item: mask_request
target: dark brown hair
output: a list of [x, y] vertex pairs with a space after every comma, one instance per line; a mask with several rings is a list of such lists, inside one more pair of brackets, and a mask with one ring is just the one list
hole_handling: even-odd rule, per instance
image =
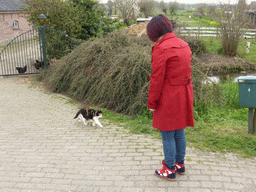
[[155, 16], [150, 20], [150, 21], [147, 26], [147, 34], [150, 40], [154, 42], [156, 42], [159, 38], [160, 37], [165, 34], [173, 31], [172, 25], [171, 21], [164, 15], [160, 14]]

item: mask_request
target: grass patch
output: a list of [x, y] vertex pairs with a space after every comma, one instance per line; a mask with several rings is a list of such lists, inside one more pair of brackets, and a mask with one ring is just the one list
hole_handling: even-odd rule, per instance
[[187, 139], [190, 143], [189, 145], [195, 147], [199, 149], [212, 151], [214, 152], [218, 151], [223, 152], [231, 152], [235, 153], [240, 154], [244, 157], [256, 157], [256, 139], [254, 135], [249, 135], [247, 131], [247, 127], [246, 123], [233, 121], [228, 119], [227, 121], [221, 122], [213, 121], [215, 122], [196, 122], [196, 126], [192, 128], [188, 127], [186, 130]]
[[221, 94], [223, 99], [224, 105], [222, 106], [216, 104], [205, 110], [205, 113], [201, 113], [202, 115], [197, 119], [195, 127], [188, 127], [186, 130], [188, 143], [190, 141], [190, 145], [194, 146], [200, 149], [204, 149], [212, 151], [229, 152], [240, 154], [244, 157], [256, 157], [256, 139], [255, 135], [248, 135], [248, 108], [243, 108], [239, 106], [239, 90], [238, 83], [232, 83], [229, 81], [223, 84], [220, 84], [221, 90]]
[[[248, 109], [239, 106], [238, 87], [237, 83], [228, 82], [219, 86], [223, 88], [221, 92], [225, 103], [223, 107], [215, 105], [209, 108], [205, 114], [200, 116], [195, 122], [195, 127], [188, 127], [185, 129], [186, 133], [187, 141], [188, 146], [197, 148], [204, 151], [219, 152], [225, 153], [230, 152], [235, 153], [247, 158], [256, 157], [256, 136], [248, 134]], [[148, 134], [156, 138], [161, 138], [160, 132], [156, 129], [152, 127], [152, 119], [148, 113], [148, 111], [135, 118], [121, 114], [117, 114], [108, 110], [102, 109], [104, 114], [104, 118], [127, 129], [132, 133], [136, 134], [141, 133]]]
[[219, 50], [222, 46], [221, 44], [221, 40], [219, 38], [213, 37], [203, 37], [202, 39], [205, 43], [207, 48], [207, 52], [210, 54], [218, 54], [218, 48]]
[[72, 104], [70, 105], [76, 104], [76, 100], [75, 102], [73, 99], [69, 99], [64, 103], [67, 104]]
[[[252, 40], [242, 40], [244, 41], [240, 41], [238, 48], [238, 53], [240, 57], [249, 61], [256, 63], [256, 53], [255, 55], [256, 49], [256, 42]], [[249, 53], [246, 53], [246, 50], [247, 42], [248, 42], [252, 43], [250, 45]]]
[[157, 138], [161, 138], [158, 130], [152, 127], [152, 119], [149, 118], [141, 115], [134, 118], [130, 116], [116, 113], [109, 110], [107, 110], [103, 108], [101, 108], [102, 111], [104, 115], [103, 114], [103, 119], [106, 119], [119, 126], [121, 126], [128, 130], [132, 133], [138, 134], [140, 133], [149, 134], [156, 137]]
[[29, 84], [29, 87], [28, 88], [38, 87], [39, 85], [39, 83], [35, 81], [31, 81]]
[[[197, 148], [204, 151], [219, 152], [227, 153], [228, 152], [239, 154], [243, 157], [249, 158], [250, 157], [256, 157], [256, 139], [255, 135], [248, 135], [248, 109], [244, 108], [233, 110], [226, 108], [222, 109], [216, 108], [211, 111], [209, 115], [209, 120], [199, 120], [195, 122], [195, 127], [188, 127], [185, 129], [186, 133], [187, 141], [188, 146]], [[137, 116], [135, 119], [129, 116], [124, 115], [115, 113], [104, 109], [102, 109], [104, 114], [104, 118], [115, 124], [122, 126], [126, 129], [128, 129], [131, 133], [138, 134], [140, 133], [147, 134], [159, 139], [161, 138], [160, 132], [156, 129], [152, 127], [152, 119], [142, 116]]]

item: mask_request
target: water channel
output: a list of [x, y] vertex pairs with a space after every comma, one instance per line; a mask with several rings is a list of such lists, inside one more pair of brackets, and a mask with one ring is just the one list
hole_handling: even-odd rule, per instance
[[237, 82], [239, 77], [250, 76], [255, 76], [256, 79], [256, 71], [244, 72], [243, 70], [242, 72], [237, 73], [233, 73], [219, 74], [215, 74], [206, 76], [210, 79], [209, 83], [211, 81], [217, 83], [217, 82], [221, 82], [223, 83], [229, 80], [229, 81], [231, 80], [233, 82]]

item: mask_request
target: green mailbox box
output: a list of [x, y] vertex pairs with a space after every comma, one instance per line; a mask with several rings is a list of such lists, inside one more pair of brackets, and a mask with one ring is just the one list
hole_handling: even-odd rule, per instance
[[256, 134], [256, 109], [255, 110], [254, 114], [253, 116], [253, 111], [256, 106], [256, 76], [245, 76], [243, 77], [239, 77], [238, 81], [239, 85], [239, 104], [242, 108], [243, 107], [249, 108], [248, 121], [248, 133], [251, 134]]
[[256, 76], [243, 76], [245, 77], [241, 77], [238, 79], [239, 85], [239, 104], [241, 107], [252, 108], [256, 108]]

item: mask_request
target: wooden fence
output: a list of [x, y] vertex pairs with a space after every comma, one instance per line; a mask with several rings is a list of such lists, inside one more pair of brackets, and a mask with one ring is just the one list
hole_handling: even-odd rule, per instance
[[[180, 33], [185, 35], [198, 36], [210, 36], [208, 37], [215, 36], [219, 36], [220, 34], [220, 30], [219, 28], [209, 27], [182, 27], [178, 29], [180, 29]], [[256, 29], [246, 29], [246, 34], [245, 32], [244, 38], [249, 39], [255, 39], [256, 35]]]

